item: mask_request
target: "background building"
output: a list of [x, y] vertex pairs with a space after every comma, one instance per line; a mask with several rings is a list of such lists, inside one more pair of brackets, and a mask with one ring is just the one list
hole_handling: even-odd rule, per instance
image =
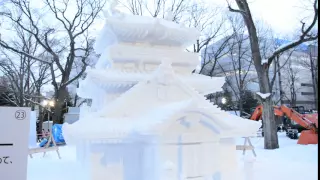
[[[317, 109], [317, 74], [318, 46], [313, 44], [303, 44], [293, 50], [288, 51], [277, 58], [271, 66], [269, 72], [270, 81], [274, 78], [273, 89], [273, 98], [276, 104], [284, 104], [290, 106], [303, 106], [307, 109]], [[259, 88], [256, 71], [251, 59], [250, 43], [248, 38], [246, 35], [242, 35], [239, 41], [239, 34], [236, 39], [231, 38], [225, 46], [226, 39], [223, 39], [209, 46], [201, 51], [201, 67], [197, 68], [196, 72], [210, 76], [226, 76], [227, 83], [225, 85], [226, 90], [232, 94], [232, 101], [234, 102], [238, 101], [240, 92], [248, 90], [254, 93], [259, 91]], [[269, 40], [265, 39], [260, 45], [263, 58], [268, 57], [277, 48], [285, 44], [290, 42], [286, 40], [280, 39]]]

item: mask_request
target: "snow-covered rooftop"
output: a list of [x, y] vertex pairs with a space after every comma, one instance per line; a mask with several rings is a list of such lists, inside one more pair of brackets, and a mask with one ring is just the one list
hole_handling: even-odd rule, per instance
[[[99, 86], [105, 88], [115, 88], [123, 86], [131, 87], [141, 81], [145, 80], [150, 77], [151, 73], [143, 71], [135, 72], [127, 72], [119, 70], [111, 69], [90, 69], [86, 71], [88, 74], [87, 78], [91, 81], [95, 83]], [[222, 91], [222, 87], [225, 82], [225, 77], [211, 77], [198, 74], [191, 74], [189, 75], [177, 75], [182, 81], [186, 83], [190, 86], [196, 88], [196, 90], [202, 94], [207, 94]]]
[[[228, 113], [214, 106], [201, 95], [183, 82], [175, 74], [171, 65], [166, 63], [160, 65], [158, 69], [147, 79], [139, 83], [116, 99], [114, 102], [103, 108], [97, 113], [81, 120], [75, 123], [70, 127], [66, 126], [68, 132], [73, 134], [78, 137], [82, 136], [101, 139], [101, 137], [110, 138], [114, 138], [137, 131], [140, 133], [155, 133], [160, 131], [153, 131], [155, 126], [157, 129], [165, 124], [172, 124], [177, 119], [171, 117], [178, 114], [185, 116], [189, 113], [203, 114], [205, 121], [198, 119], [192, 120], [198, 123], [201, 123], [208, 128], [212, 128], [220, 136], [225, 138], [229, 137], [244, 136], [254, 136], [261, 125], [259, 122], [246, 120], [237, 116]], [[96, 120], [96, 123], [92, 123], [92, 119]], [[83, 129], [82, 133], [78, 129]], [[137, 105], [132, 105], [133, 102]]]
[[105, 26], [101, 31], [96, 43], [97, 43], [97, 47], [105, 47], [106, 43], [104, 42], [106, 37], [110, 36], [110, 33], [112, 33], [112, 37], [116, 39], [116, 41], [120, 42], [135, 43], [147, 43], [153, 45], [173, 46], [177, 46], [184, 47], [192, 44], [199, 38], [200, 33], [197, 29], [193, 28], [188, 28], [178, 24], [174, 22], [163, 19], [151, 17], [135, 15], [130, 15], [119, 13], [119, 14], [108, 17], [107, 16]]

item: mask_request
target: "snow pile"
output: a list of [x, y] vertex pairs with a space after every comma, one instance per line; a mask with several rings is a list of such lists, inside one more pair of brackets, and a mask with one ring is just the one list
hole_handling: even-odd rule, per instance
[[269, 98], [268, 97], [272, 94], [270, 93], [264, 93], [266, 94], [259, 92], [255, 93], [258, 95], [263, 99]]

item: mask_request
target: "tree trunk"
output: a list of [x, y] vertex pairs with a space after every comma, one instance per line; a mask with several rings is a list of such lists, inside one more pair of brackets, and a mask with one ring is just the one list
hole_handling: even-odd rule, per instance
[[18, 75], [20, 76], [20, 83], [19, 98], [19, 107], [24, 107], [24, 91], [23, 93], [24, 89], [24, 87], [23, 80], [24, 82], [23, 78], [23, 74]]
[[264, 145], [265, 149], [274, 149], [279, 148], [278, 138], [277, 133], [277, 128], [274, 114], [273, 107], [273, 103], [271, 98], [267, 98], [263, 103], [263, 131], [266, 132], [270, 132], [268, 133], [264, 133]]
[[279, 86], [280, 102], [280, 105], [284, 104], [283, 103], [283, 97], [284, 95], [282, 87], [282, 80], [280, 67], [279, 56], [277, 56], [276, 63], [278, 69], [278, 73], [276, 74], [278, 74]]
[[[249, 35], [251, 52], [254, 63], [257, 73], [259, 82], [260, 92], [263, 93], [271, 93], [271, 85], [269, 81], [268, 70], [272, 62], [277, 55], [282, 53], [303, 43], [304, 42], [312, 41], [318, 39], [318, 34], [314, 35], [313, 32], [313, 28], [317, 25], [318, 15], [318, 11], [317, 0], [315, 0], [313, 4], [314, 16], [311, 24], [307, 27], [305, 27], [305, 24], [302, 20], [302, 33], [299, 40], [295, 42], [285, 46], [278, 50], [274, 52], [272, 56], [268, 58], [266, 63], [263, 63], [261, 55], [260, 50], [258, 35], [252, 15], [247, 0], [235, 0], [239, 9], [233, 9], [229, 3], [228, 4], [229, 10], [232, 12], [240, 13], [242, 16], [248, 30]], [[274, 110], [273, 107], [272, 98], [271, 96], [266, 99], [263, 99], [263, 105], [264, 110], [263, 114], [265, 141], [265, 149], [274, 149], [279, 148], [277, 133], [277, 130], [275, 124]]]
[[[37, 106], [40, 108], [38, 110], [39, 114], [39, 118], [38, 116], [39, 122], [38, 122], [39, 124], [38, 126], [39, 130], [38, 128], [37, 134], [42, 134], [43, 125], [44, 111], [43, 107], [41, 105]], [[37, 96], [36, 100], [39, 104], [40, 102], [41, 104], [41, 87], [37, 86], [37, 94], [38, 98]]]
[[[315, 75], [315, 81], [316, 93], [315, 91], [316, 97], [316, 103], [315, 101], [316, 107], [317, 112], [318, 110], [318, 70], [316, 69], [318, 69], [316, 66]], [[317, 62], [318, 64], [318, 61]]]
[[315, 80], [316, 94], [316, 110], [318, 110], [318, 66], [319, 58], [317, 55], [316, 64], [314, 62], [315, 72]]
[[318, 102], [317, 102], [318, 100], [317, 87], [315, 75], [315, 67], [313, 58], [313, 54], [310, 47], [310, 63], [311, 69], [310, 67], [312, 77], [312, 81], [314, 94], [315, 104], [315, 109], [318, 109]]
[[[264, 148], [267, 149], [275, 149], [279, 148], [278, 138], [277, 133], [277, 128], [274, 113], [274, 111], [272, 97], [271, 95], [265, 99], [262, 99], [263, 111], [263, 117], [262, 115], [263, 121], [264, 141]], [[271, 89], [269, 81], [268, 73], [268, 69], [263, 68], [260, 64], [257, 69], [258, 79], [259, 79], [260, 91], [263, 93], [271, 93]]]
[[78, 95], [76, 94], [75, 93], [75, 97], [73, 105], [75, 107], [77, 107]]
[[[77, 103], [79, 96], [77, 94], [77, 92], [76, 92], [74, 101], [73, 106], [76, 107], [77, 107]], [[79, 88], [79, 80], [77, 83], [77, 88]]]
[[243, 93], [240, 89], [240, 94], [239, 95], [240, 97], [238, 101], [239, 103], [239, 116], [242, 116], [243, 112]]
[[290, 78], [291, 78], [290, 81], [291, 81], [290, 83], [290, 87], [291, 103], [290, 102], [291, 107], [297, 106], [296, 105], [296, 95], [295, 86], [295, 82], [296, 78], [295, 80], [295, 75], [291, 67], [290, 69], [290, 75], [291, 73]]
[[44, 110], [40, 105], [39, 108], [39, 120], [38, 124], [39, 122], [38, 128], [39, 126], [37, 133], [38, 134], [42, 134], [43, 125], [44, 117]]
[[[259, 41], [254, 21], [251, 15], [250, 9], [247, 1], [235, 0], [240, 10], [246, 13], [241, 13], [249, 33], [250, 47], [254, 65], [256, 69], [258, 77], [260, 92], [263, 93], [272, 93], [268, 74], [268, 64], [262, 64], [262, 59], [260, 51]], [[274, 149], [279, 148], [277, 132], [277, 127], [276, 129], [273, 105], [271, 96], [264, 100], [263, 101], [263, 115], [264, 141], [264, 149]]]
[[56, 94], [54, 110], [53, 119], [53, 124], [63, 124], [63, 107], [68, 96], [68, 92], [66, 87], [60, 87], [60, 88]]

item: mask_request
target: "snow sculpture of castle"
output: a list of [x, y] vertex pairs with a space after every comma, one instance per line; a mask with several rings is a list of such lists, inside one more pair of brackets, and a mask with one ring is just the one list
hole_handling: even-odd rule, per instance
[[115, 13], [108, 16], [97, 44], [96, 50], [101, 56], [94, 69], [88, 69], [86, 79], [81, 82], [78, 92], [82, 98], [92, 98], [92, 105], [86, 113], [81, 111], [80, 120], [71, 125], [65, 124], [63, 128], [64, 136], [68, 144], [75, 144], [77, 148], [77, 155], [81, 166], [79, 179], [88, 180], [181, 180], [234, 180], [237, 167], [235, 137], [250, 136], [255, 135], [261, 124], [253, 121], [246, 120], [223, 111], [206, 100], [204, 94], [220, 91], [225, 78], [213, 78], [191, 73], [198, 63], [198, 54], [184, 51], [185, 47], [196, 41], [200, 34], [194, 29], [186, 28], [169, 20]]

